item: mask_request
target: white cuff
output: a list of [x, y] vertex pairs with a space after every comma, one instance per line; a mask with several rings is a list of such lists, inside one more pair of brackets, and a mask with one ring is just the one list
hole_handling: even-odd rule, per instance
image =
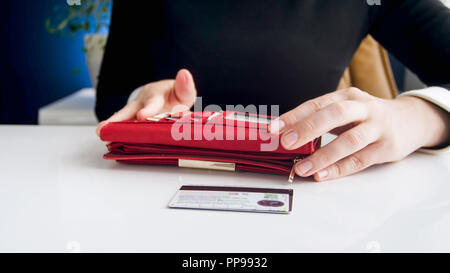
[[144, 86], [140, 86], [140, 87], [134, 90], [130, 95], [128, 99], [127, 103], [129, 103], [135, 99], [138, 95]]
[[[424, 89], [409, 91], [400, 94], [399, 96], [413, 96], [421, 98], [438, 106], [446, 111], [450, 114], [450, 90], [440, 87], [429, 87]], [[439, 149], [420, 149], [419, 151], [433, 154], [450, 152], [450, 145], [446, 147]]]

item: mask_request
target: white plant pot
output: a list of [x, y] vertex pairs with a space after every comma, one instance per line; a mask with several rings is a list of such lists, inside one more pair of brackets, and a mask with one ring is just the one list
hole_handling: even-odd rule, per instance
[[89, 76], [93, 87], [96, 88], [97, 84], [98, 77], [106, 43], [107, 39], [107, 34], [84, 34], [84, 41], [86, 60], [88, 68]]

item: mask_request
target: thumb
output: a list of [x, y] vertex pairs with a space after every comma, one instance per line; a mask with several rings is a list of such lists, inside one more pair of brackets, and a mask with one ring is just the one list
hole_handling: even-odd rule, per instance
[[175, 90], [174, 94], [175, 98], [178, 102], [178, 103], [186, 105], [190, 107], [194, 104], [197, 94], [195, 85], [192, 74], [186, 69], [181, 69], [177, 74], [175, 81]]

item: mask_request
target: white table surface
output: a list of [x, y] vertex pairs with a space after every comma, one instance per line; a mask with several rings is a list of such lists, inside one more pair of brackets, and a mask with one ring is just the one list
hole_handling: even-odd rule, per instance
[[[75, 251], [136, 252], [259, 252], [352, 251], [362, 252], [431, 251], [450, 251], [450, 157], [416, 153], [401, 162], [373, 167], [353, 176], [329, 182], [315, 183], [308, 179], [296, 178], [296, 183], [288, 185], [285, 176], [186, 169], [173, 167], [127, 165], [101, 159], [106, 147], [95, 136], [94, 127], [20, 126], [0, 126], [0, 139], [2, 146], [0, 157], [0, 252], [18, 251], [59, 252]], [[170, 209], [166, 206], [178, 188], [185, 184], [294, 188], [293, 211], [289, 215]]]

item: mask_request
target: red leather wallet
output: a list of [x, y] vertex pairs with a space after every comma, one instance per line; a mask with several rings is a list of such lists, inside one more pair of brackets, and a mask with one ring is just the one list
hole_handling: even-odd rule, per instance
[[320, 137], [295, 150], [285, 150], [280, 143], [280, 137], [269, 132], [267, 128], [272, 118], [268, 116], [230, 111], [220, 112], [206, 112], [189, 112], [173, 114], [167, 113], [160, 114], [145, 121], [132, 120], [108, 123], [100, 130], [100, 139], [110, 142], [107, 146], [109, 152], [105, 154], [103, 158], [125, 163], [148, 164], [175, 165], [185, 167], [224, 170], [234, 171], [239, 170], [277, 174], [289, 174], [289, 181], [292, 182], [295, 173], [293, 169], [294, 162], [315, 152], [320, 146]]

